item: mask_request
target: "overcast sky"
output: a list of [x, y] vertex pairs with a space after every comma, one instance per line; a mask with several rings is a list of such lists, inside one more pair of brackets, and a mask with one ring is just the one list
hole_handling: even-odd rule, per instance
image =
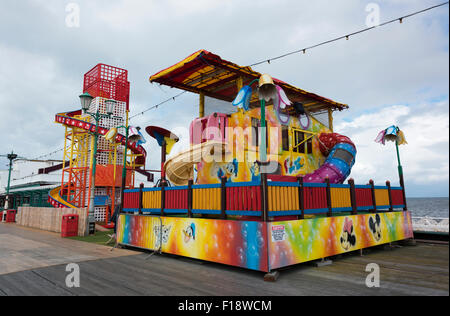
[[[128, 69], [131, 86], [131, 116], [181, 92], [175, 89], [149, 84], [149, 76], [177, 62], [200, 49], [206, 49], [240, 65], [246, 65], [352, 32], [366, 27], [367, 5], [378, 5], [381, 23], [439, 3], [441, 0], [337, 1], [261, 0], [257, 1], [169, 0], [160, 1], [140, 0], [65, 1], [57, 0], [32, 0], [4, 1], [0, 2], [0, 148], [0, 155], [13, 150], [22, 156], [34, 158], [63, 147], [63, 127], [54, 123], [54, 115], [59, 112], [78, 109], [84, 73], [100, 62]], [[449, 182], [449, 18], [448, 5], [414, 17], [328, 45], [255, 67], [258, 72], [265, 72], [301, 88], [349, 105], [351, 109], [335, 114], [335, 131], [351, 137], [357, 146], [358, 154], [352, 174], [357, 183], [366, 183], [371, 177], [379, 184], [390, 178], [394, 184], [398, 184], [395, 149], [392, 143], [383, 146], [373, 142], [380, 130], [396, 123], [403, 129], [409, 144], [400, 148], [408, 196], [448, 196]], [[130, 123], [141, 126], [158, 125], [170, 129], [189, 126], [190, 121], [198, 115], [197, 95], [188, 94], [133, 119]], [[145, 147], [149, 153], [147, 168], [158, 169], [159, 153], [155, 140], [149, 138]], [[79, 27], [71, 27], [73, 8], [72, 3], [79, 7]], [[63, 159], [61, 152], [46, 158]], [[0, 169], [6, 168], [6, 160], [0, 160]]]

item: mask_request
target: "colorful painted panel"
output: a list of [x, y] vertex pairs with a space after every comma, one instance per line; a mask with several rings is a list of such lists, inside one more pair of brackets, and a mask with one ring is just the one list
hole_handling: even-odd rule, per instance
[[360, 215], [332, 217], [268, 223], [269, 259], [269, 266], [271, 270], [299, 263], [318, 259], [360, 249], [413, 237], [411, 218], [410, 212], [389, 212]]
[[[258, 150], [255, 139], [260, 137], [252, 134], [257, 132], [252, 128], [253, 120], [260, 121], [260, 108], [255, 108], [245, 112], [233, 113], [228, 120], [227, 132], [228, 152], [224, 162], [202, 162], [197, 165], [197, 184], [203, 184], [220, 183], [221, 177], [226, 176], [230, 182], [241, 182], [260, 181], [260, 172], [257, 162]], [[266, 117], [268, 129], [268, 160], [278, 162], [277, 174], [292, 176], [302, 175], [310, 173], [317, 169], [326, 160], [320, 150], [320, 144], [315, 136], [311, 141], [311, 154], [300, 153], [293, 151], [294, 135], [290, 132], [289, 137], [290, 150], [284, 151], [282, 141], [282, 126], [288, 126], [292, 129], [303, 130], [313, 133], [331, 132], [328, 128], [315, 119], [304, 115], [294, 116], [287, 116], [280, 113], [271, 105], [266, 107]]]
[[254, 221], [239, 221], [207, 219], [179, 218], [121, 214], [119, 218], [117, 234], [118, 243], [142, 248], [155, 250], [159, 249], [162, 240], [162, 252], [226, 264], [261, 271], [267, 271], [268, 259], [267, 255], [266, 224]]

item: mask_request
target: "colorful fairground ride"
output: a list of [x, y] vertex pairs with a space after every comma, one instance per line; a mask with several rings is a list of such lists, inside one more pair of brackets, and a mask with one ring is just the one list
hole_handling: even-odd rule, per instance
[[357, 185], [350, 179], [344, 184], [355, 162], [356, 148], [350, 138], [333, 132], [333, 111], [346, 110], [348, 106], [300, 89], [266, 74], [261, 74], [248, 67], [239, 66], [202, 49], [172, 66], [150, 77], [150, 82], [161, 84], [199, 94], [199, 116], [190, 125], [190, 148], [166, 159], [178, 137], [169, 131], [152, 126], [145, 129], [162, 146], [162, 160], [161, 185], [157, 187], [125, 190], [123, 212], [118, 218], [117, 242], [120, 244], [267, 272], [298, 263], [320, 259], [343, 253], [413, 237], [410, 214], [406, 206], [404, 188], [391, 186], [389, 181], [382, 185], [369, 184]]
[[90, 222], [98, 222], [107, 224], [115, 207], [120, 204], [121, 188], [134, 188], [135, 172], [139, 172], [149, 177], [153, 176], [144, 170], [146, 153], [141, 143], [146, 142], [138, 129], [128, 125], [130, 83], [127, 70], [99, 63], [84, 75], [83, 93], [80, 97], [82, 109], [60, 113], [55, 115], [55, 122], [62, 125], [65, 130], [61, 186], [50, 191], [48, 200], [54, 207], [67, 208], [89, 208]]

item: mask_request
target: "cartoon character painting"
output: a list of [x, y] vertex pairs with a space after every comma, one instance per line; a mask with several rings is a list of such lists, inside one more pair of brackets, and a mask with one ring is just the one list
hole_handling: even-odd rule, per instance
[[226, 164], [227, 165], [221, 166], [219, 167], [217, 171], [217, 176], [220, 180], [222, 177], [226, 177], [228, 180], [228, 182], [231, 182], [231, 178], [234, 177], [236, 177], [238, 173], [238, 162], [236, 158], [231, 162]]
[[350, 219], [346, 217], [344, 221], [344, 225], [342, 234], [340, 240], [341, 245], [344, 250], [348, 250], [352, 247], [356, 245], [356, 236], [354, 232], [353, 225], [353, 221]]
[[370, 216], [369, 220], [369, 224], [370, 232], [371, 230], [373, 236], [376, 241], [380, 241], [381, 239], [381, 219], [379, 214], [377, 214], [373, 217], [374, 216]]
[[184, 229], [182, 230], [184, 237], [184, 242], [187, 243], [192, 240], [195, 241], [195, 236], [196, 230], [195, 225], [196, 224], [192, 223]]
[[[167, 243], [169, 239], [169, 235], [172, 227], [170, 224], [170, 226], [162, 225], [162, 227], [160, 226], [154, 226], [154, 232], [156, 240], [156, 244], [158, 248], [159, 247], [163, 244], [165, 244]], [[161, 241], [162, 239], [162, 243], [161, 245]]]
[[293, 162], [291, 158], [292, 157], [287, 157], [285, 161], [284, 162], [284, 170], [286, 175], [288, 175], [297, 174], [301, 169], [304, 165], [304, 162], [302, 157], [297, 157]]
[[260, 167], [258, 163], [256, 162], [252, 162], [254, 163], [249, 163], [250, 166], [251, 178], [252, 176], [251, 180], [252, 182], [255, 181], [259, 182], [260, 180]]

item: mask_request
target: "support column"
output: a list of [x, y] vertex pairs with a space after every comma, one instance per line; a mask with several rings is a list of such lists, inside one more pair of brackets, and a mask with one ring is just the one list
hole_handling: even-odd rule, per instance
[[143, 214], [143, 210], [142, 212], [143, 206], [143, 191], [144, 185], [142, 182], [139, 187], [139, 209], [138, 213], [141, 215]]
[[268, 191], [267, 174], [265, 173], [261, 173], [261, 220], [265, 222], [269, 221], [268, 220], [268, 211], [269, 213], [268, 204]]
[[356, 190], [355, 186], [354, 179], [353, 180], [352, 178], [348, 180], [348, 184], [350, 185], [350, 194], [352, 209], [352, 215], [357, 215], [357, 211], [356, 194]]
[[298, 190], [299, 202], [299, 206], [301, 213], [302, 214], [298, 216], [298, 219], [304, 219], [304, 197], [304, 181], [303, 177], [298, 177], [297, 182], [298, 180]]
[[396, 150], [398, 162], [398, 167], [399, 181], [400, 185], [402, 188], [402, 194], [404, 202], [404, 211], [406, 211], [408, 210], [407, 206], [405, 190], [404, 178], [403, 173], [403, 169], [400, 160], [399, 150], [398, 146], [398, 142], [397, 139], [395, 143], [396, 145]]
[[201, 118], [205, 116], [205, 110], [204, 112], [205, 102], [205, 95], [202, 93], [200, 93], [199, 96], [199, 117]]
[[226, 198], [227, 200], [226, 189], [227, 177], [225, 176], [224, 175], [221, 179], [221, 219], [226, 219]]
[[236, 80], [237, 92], [239, 92], [243, 87], [243, 79], [242, 77], [238, 77]]
[[327, 217], [332, 217], [332, 207], [331, 190], [330, 181], [328, 177], [325, 179], [326, 183], [326, 196], [328, 212], [327, 213]]
[[332, 132], [334, 131], [333, 124], [333, 117], [332, 110], [330, 107], [328, 110], [328, 118], [329, 128], [331, 131]]
[[389, 211], [391, 211], [392, 213], [393, 209], [392, 194], [390, 181], [386, 181], [386, 186], [388, 187], [388, 191], [389, 205]]
[[192, 189], [193, 181], [191, 178], [188, 182], [188, 217], [191, 218], [193, 217], [192, 211], [193, 199], [193, 194]]
[[369, 184], [371, 188], [371, 194], [373, 206], [373, 212], [375, 212], [376, 214], [377, 210], [376, 197], [375, 192], [374, 181], [371, 179], [370, 178]]
[[165, 216], [165, 212], [164, 211], [166, 203], [165, 188], [165, 186], [161, 186], [161, 216]]

